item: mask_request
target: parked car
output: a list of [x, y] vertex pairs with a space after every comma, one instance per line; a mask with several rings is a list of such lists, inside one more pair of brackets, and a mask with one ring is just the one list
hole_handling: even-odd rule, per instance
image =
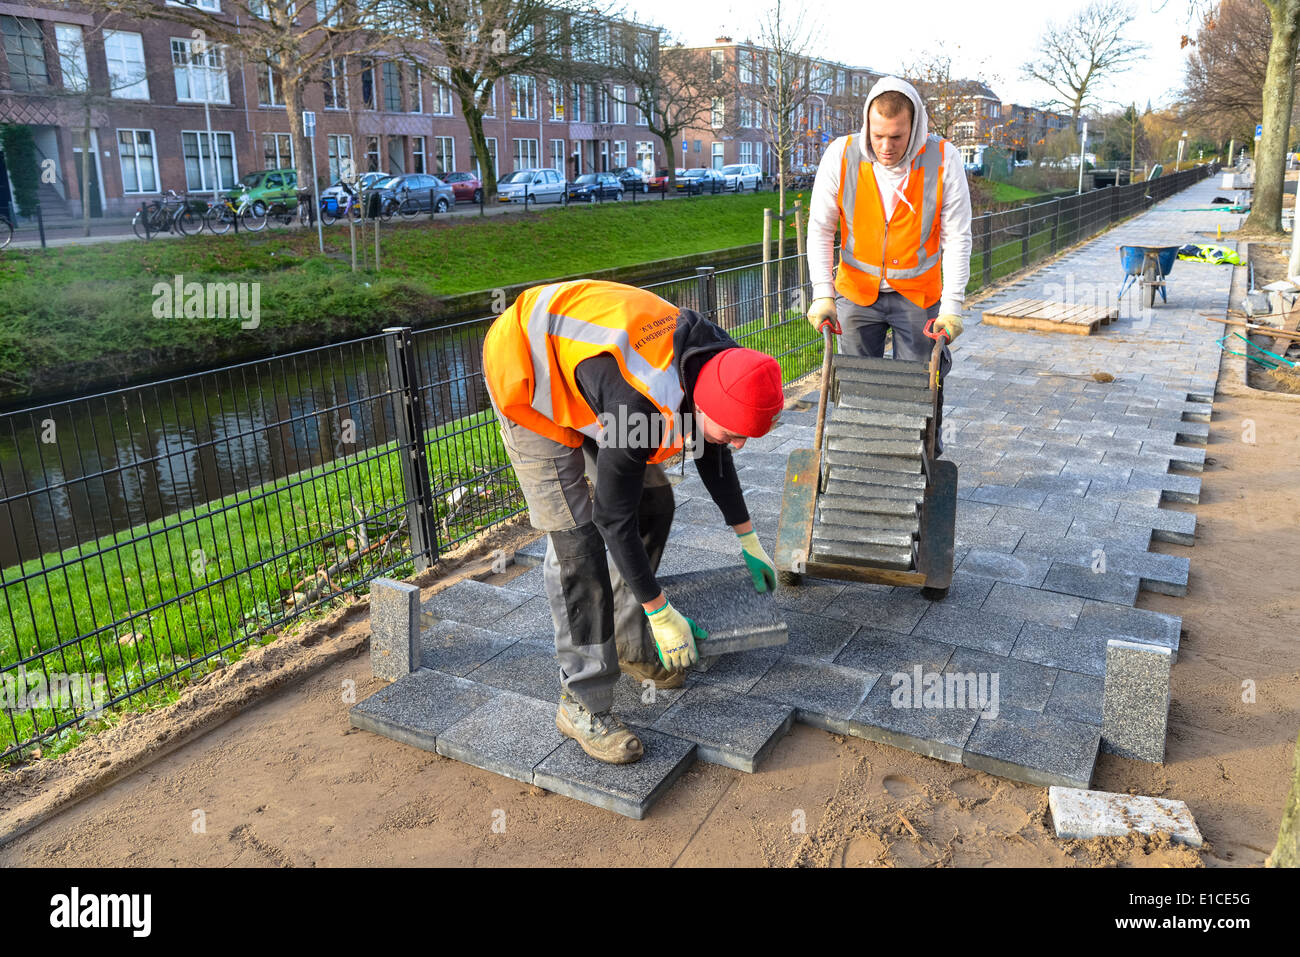
[[478, 175], [472, 172], [462, 171], [445, 173], [440, 178], [453, 189], [457, 202], [463, 201], [477, 203], [482, 199], [482, 182]]
[[568, 197], [570, 202], [578, 201], [593, 202], [598, 198], [610, 198], [621, 201], [624, 191], [624, 186], [615, 174], [607, 172], [583, 174], [568, 184]]
[[658, 168], [653, 176], [649, 178], [647, 184], [650, 189], [661, 191], [666, 190], [669, 179], [669, 172], [668, 168]]
[[679, 172], [676, 186], [677, 190], [687, 192], [691, 194], [700, 194], [706, 192], [720, 192], [727, 189], [727, 181], [720, 171], [708, 168], [695, 168]]
[[498, 201], [502, 203], [515, 202], [543, 202], [547, 201], [562, 202], [564, 195], [565, 183], [554, 169], [533, 168], [517, 170], [502, 177], [498, 183]]
[[[320, 197], [323, 205], [328, 205], [331, 200], [335, 206], [342, 208], [346, 206], [346, 194], [341, 182], [336, 182], [320, 192]], [[379, 172], [367, 172], [360, 177], [359, 184], [362, 191], [368, 190], [380, 183], [392, 178], [392, 174]]]
[[649, 187], [641, 170], [636, 167], [629, 167], [614, 171], [626, 190], [631, 191], [647, 192]]
[[293, 210], [297, 205], [297, 191], [296, 170], [292, 168], [258, 170], [244, 174], [229, 194], [231, 200], [237, 207], [247, 193], [249, 202], [255, 204], [259, 203], [268, 208], [277, 203]]
[[755, 164], [730, 164], [722, 167], [721, 171], [727, 182], [728, 188], [738, 192], [748, 188], [757, 191], [763, 178], [760, 167]]
[[385, 210], [391, 208], [396, 212], [408, 198], [413, 201], [420, 212], [427, 212], [432, 209], [438, 212], [447, 212], [455, 203], [455, 194], [451, 187], [435, 176], [428, 174], [404, 174], [390, 179], [375, 187]]

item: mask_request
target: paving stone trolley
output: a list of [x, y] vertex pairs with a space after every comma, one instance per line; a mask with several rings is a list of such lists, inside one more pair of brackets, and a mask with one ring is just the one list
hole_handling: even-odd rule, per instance
[[925, 333], [936, 340], [929, 363], [832, 354], [831, 331], [827, 328], [814, 448], [795, 450], [789, 455], [774, 559], [783, 585], [800, 585], [802, 576], [920, 587], [927, 598], [942, 599], [951, 585], [958, 471], [954, 463], [939, 459], [943, 389], [939, 369], [944, 340], [931, 332], [929, 323]]

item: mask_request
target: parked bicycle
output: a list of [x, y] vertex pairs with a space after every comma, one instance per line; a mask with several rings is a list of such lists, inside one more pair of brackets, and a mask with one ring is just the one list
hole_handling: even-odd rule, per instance
[[147, 203], [135, 213], [132, 222], [132, 229], [138, 237], [148, 240], [157, 232], [178, 232], [183, 235], [194, 235], [202, 230], [205, 215], [200, 209], [198, 202], [190, 200], [188, 193], [182, 196], [169, 189], [163, 200]]
[[13, 224], [4, 213], [0, 213], [0, 249], [7, 247], [12, 239], [15, 228]]
[[363, 210], [361, 198], [358, 191], [345, 182], [340, 182], [340, 186], [347, 195], [347, 200], [345, 204], [340, 204], [333, 195], [321, 196], [321, 216], [323, 224], [327, 226], [347, 216], [355, 222], [360, 222], [363, 218]]
[[267, 204], [260, 201], [256, 201], [246, 208], [241, 215], [241, 223], [245, 229], [251, 232], [261, 231], [269, 223], [273, 221], [286, 226], [293, 222], [298, 202], [289, 203], [278, 201]]
[[223, 194], [217, 204], [212, 205], [205, 215], [205, 223], [211, 232], [218, 235], [224, 234], [242, 220], [241, 218], [246, 211], [252, 205], [244, 193], [237, 205], [228, 194]]

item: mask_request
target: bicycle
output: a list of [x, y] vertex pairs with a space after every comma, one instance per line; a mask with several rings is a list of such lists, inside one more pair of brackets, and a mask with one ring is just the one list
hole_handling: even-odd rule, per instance
[[267, 224], [273, 220], [282, 225], [289, 225], [293, 222], [296, 203], [292, 206], [278, 200], [268, 205], [260, 201], [253, 203], [244, 210], [241, 216], [241, 222], [245, 229], [251, 232], [258, 232], [265, 228]]
[[137, 211], [132, 221], [132, 229], [138, 237], [147, 240], [151, 238], [153, 234], [163, 232], [177, 232], [183, 235], [192, 235], [201, 230], [204, 216], [196, 211], [187, 194], [183, 197], [170, 188], [163, 200], [145, 204], [142, 209]]
[[402, 191], [402, 198], [397, 205], [397, 212], [405, 219], [413, 219], [421, 213], [421, 208], [419, 203], [410, 197], [410, 191], [409, 187], [404, 187]]
[[364, 218], [360, 196], [357, 191], [343, 181], [340, 185], [348, 197], [346, 205], [341, 205], [330, 197], [322, 198], [321, 218], [324, 225], [331, 225], [336, 221], [348, 216], [355, 222], [359, 222]]
[[14, 226], [5, 214], [0, 213], [0, 249], [7, 247], [11, 241], [14, 233]]
[[204, 221], [211, 232], [216, 235], [224, 234], [239, 221], [241, 217], [250, 204], [246, 195], [242, 197], [238, 206], [234, 204], [228, 194], [223, 194], [218, 203], [211, 206], [207, 211], [204, 217]]

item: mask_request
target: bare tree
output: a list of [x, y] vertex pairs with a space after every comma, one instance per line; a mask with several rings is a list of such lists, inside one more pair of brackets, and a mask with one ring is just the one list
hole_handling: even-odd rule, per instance
[[808, 22], [804, 10], [796, 6], [797, 12], [791, 17], [789, 3], [777, 0], [764, 16], [759, 31], [759, 45], [766, 47], [766, 69], [759, 72], [755, 88], [758, 105], [765, 117], [764, 132], [777, 160], [778, 212], [782, 225], [786, 212], [786, 184], [795, 145], [803, 134], [802, 120], [810, 97], [825, 93], [824, 77], [810, 55], [817, 39], [814, 29]]
[[1051, 23], [1040, 38], [1035, 56], [1022, 67], [1023, 76], [1045, 84], [1053, 94], [1043, 102], [1047, 107], [1059, 106], [1070, 111], [1072, 125], [1077, 126], [1078, 119], [1085, 106], [1094, 105], [1097, 88], [1130, 68], [1146, 48], [1144, 43], [1129, 39], [1135, 15], [1132, 5], [1124, 0], [1093, 0], [1064, 21]]
[[1247, 226], [1273, 232], [1280, 232], [1283, 188], [1287, 152], [1290, 141], [1290, 125], [1294, 102], [1297, 49], [1300, 44], [1300, 0], [1262, 0], [1271, 18], [1271, 37], [1263, 89], [1262, 118], [1263, 132], [1256, 153], [1255, 188]]
[[[483, 115], [490, 110], [497, 80], [514, 76], [547, 77], [561, 84], [575, 75], [573, 64], [611, 64], [615, 45], [611, 41], [614, 7], [600, 0], [528, 0], [392, 0], [410, 16], [410, 29], [402, 31], [408, 55], [427, 64], [435, 82], [458, 97], [476, 156], [481, 157], [480, 168], [485, 197], [495, 198], [498, 178], [489, 158], [487, 140], [483, 130]], [[530, 101], [540, 109], [540, 97], [535, 90]], [[524, 89], [519, 96], [529, 97]]]
[[919, 57], [906, 65], [901, 75], [913, 85], [925, 100], [930, 131], [950, 140], [955, 139], [958, 124], [975, 120], [977, 111], [976, 96], [985, 90], [985, 81], [982, 75], [965, 79], [953, 76], [952, 58], [941, 43], [930, 52]]
[[1220, 5], [1204, 13], [1194, 39], [1184, 37], [1184, 46], [1189, 48], [1181, 105], [1186, 116], [1202, 122], [1222, 138], [1231, 136], [1248, 141], [1262, 113], [1264, 86], [1272, 35], [1270, 10], [1259, 0], [1224, 0]]

